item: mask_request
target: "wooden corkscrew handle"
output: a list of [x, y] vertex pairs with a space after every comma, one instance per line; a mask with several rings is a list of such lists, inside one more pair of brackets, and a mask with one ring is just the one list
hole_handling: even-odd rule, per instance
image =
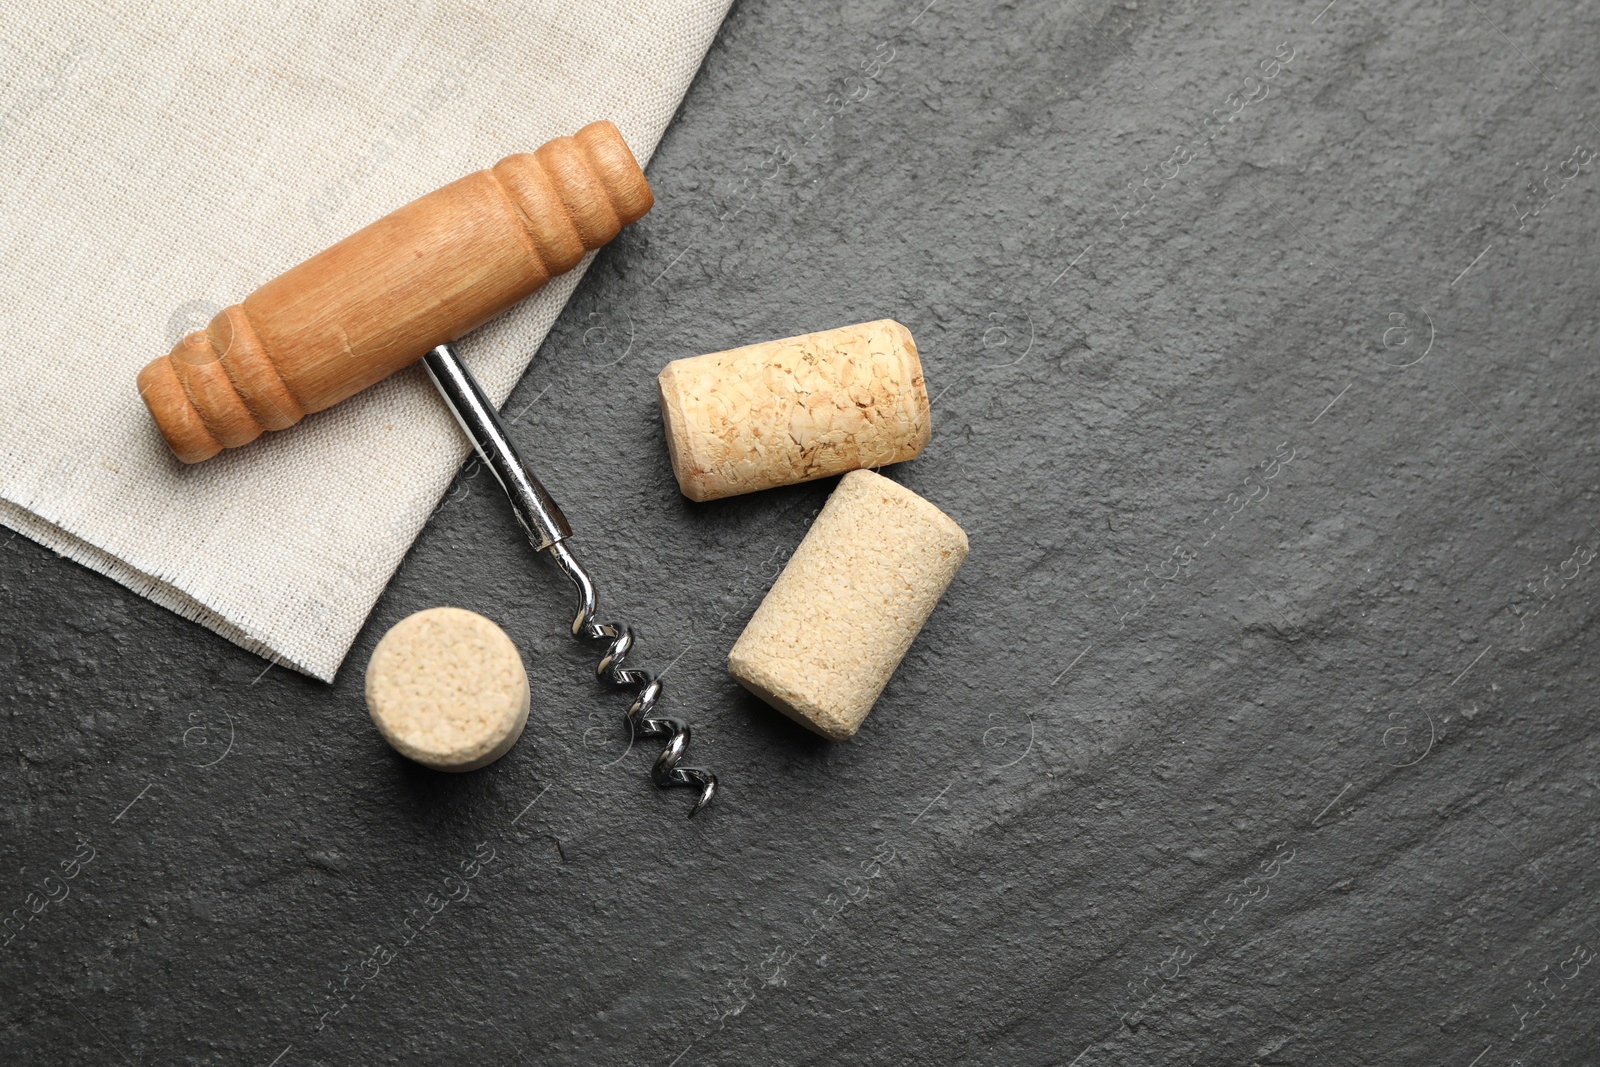
[[515, 154], [403, 206], [270, 281], [143, 368], [138, 377], [139, 390], [169, 446], [183, 462], [196, 463], [337, 403], [475, 328], [571, 268], [649, 210], [654, 198], [644, 175], [615, 126], [598, 121], [529, 153]]

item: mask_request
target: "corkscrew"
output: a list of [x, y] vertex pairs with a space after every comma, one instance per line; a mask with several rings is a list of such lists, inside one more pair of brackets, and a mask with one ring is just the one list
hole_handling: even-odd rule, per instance
[[579, 606], [570, 629], [576, 639], [608, 642], [595, 671], [600, 680], [618, 688], [638, 687], [638, 692], [625, 717], [632, 734], [666, 739], [666, 745], [652, 766], [651, 777], [659, 787], [682, 786], [700, 790], [689, 816], [695, 816], [713, 799], [718, 779], [706, 769], [680, 766], [691, 736], [690, 726], [680, 720], [653, 714], [664, 685], [651, 671], [625, 665], [635, 638], [629, 626], [597, 621], [597, 599], [593, 582], [568, 545], [572, 530], [559, 507], [522, 460], [492, 404], [450, 345], [437, 346], [423, 358], [427, 373], [486, 467], [494, 474], [511, 503], [515, 515], [536, 551], [547, 553], [577, 590]]

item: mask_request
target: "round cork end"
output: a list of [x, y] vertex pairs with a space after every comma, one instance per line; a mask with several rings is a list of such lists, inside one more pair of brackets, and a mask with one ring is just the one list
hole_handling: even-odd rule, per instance
[[462, 772], [484, 767], [506, 753], [523, 732], [529, 709], [529, 686], [521, 658], [513, 642], [494, 622], [473, 612], [453, 607], [437, 607], [412, 614], [388, 631], [374, 650], [366, 672], [365, 691], [369, 712], [380, 733], [394, 749], [410, 759], [441, 771]]

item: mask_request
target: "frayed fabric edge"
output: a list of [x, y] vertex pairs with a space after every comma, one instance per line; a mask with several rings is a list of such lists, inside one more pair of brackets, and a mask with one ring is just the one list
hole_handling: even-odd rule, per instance
[[325, 673], [285, 655], [171, 584], [130, 565], [124, 560], [75, 535], [12, 501], [0, 498], [0, 524], [28, 537], [61, 556], [70, 559], [114, 580], [132, 591], [185, 618], [201, 625], [229, 641], [261, 657], [326, 683], [332, 683], [334, 671]]

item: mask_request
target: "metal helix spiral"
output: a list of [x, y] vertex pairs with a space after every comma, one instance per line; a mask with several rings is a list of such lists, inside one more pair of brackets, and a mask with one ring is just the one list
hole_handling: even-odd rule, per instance
[[593, 582], [565, 543], [573, 532], [557, 504], [521, 458], [493, 404], [450, 345], [437, 346], [422, 359], [427, 373], [485, 466], [492, 472], [506, 494], [514, 514], [537, 552], [548, 552], [578, 591], [580, 606], [571, 628], [576, 638], [609, 642], [597, 668], [598, 678], [616, 687], [638, 687], [640, 691], [626, 714], [633, 734], [667, 739], [667, 744], [652, 768], [652, 778], [658, 786], [681, 786], [699, 789], [699, 795], [689, 814], [692, 818], [713, 799], [718, 781], [708, 770], [679, 766], [690, 739], [690, 728], [680, 720], [652, 715], [663, 686], [653, 673], [624, 665], [634, 639], [630, 627], [595, 621], [597, 605]]
[[592, 581], [564, 543], [553, 544], [548, 551], [579, 592], [579, 608], [571, 627], [574, 638], [608, 642], [596, 669], [597, 678], [617, 688], [638, 687], [638, 692], [625, 717], [635, 735], [667, 739], [666, 746], [657, 758], [650, 773], [657, 786], [682, 786], [700, 790], [688, 817], [694, 817], [713, 799], [717, 788], [717, 777], [706, 769], [680, 766], [691, 737], [690, 727], [680, 720], [651, 714], [664, 686], [651, 671], [624, 665], [635, 639], [630, 626], [596, 621], [597, 603]]

